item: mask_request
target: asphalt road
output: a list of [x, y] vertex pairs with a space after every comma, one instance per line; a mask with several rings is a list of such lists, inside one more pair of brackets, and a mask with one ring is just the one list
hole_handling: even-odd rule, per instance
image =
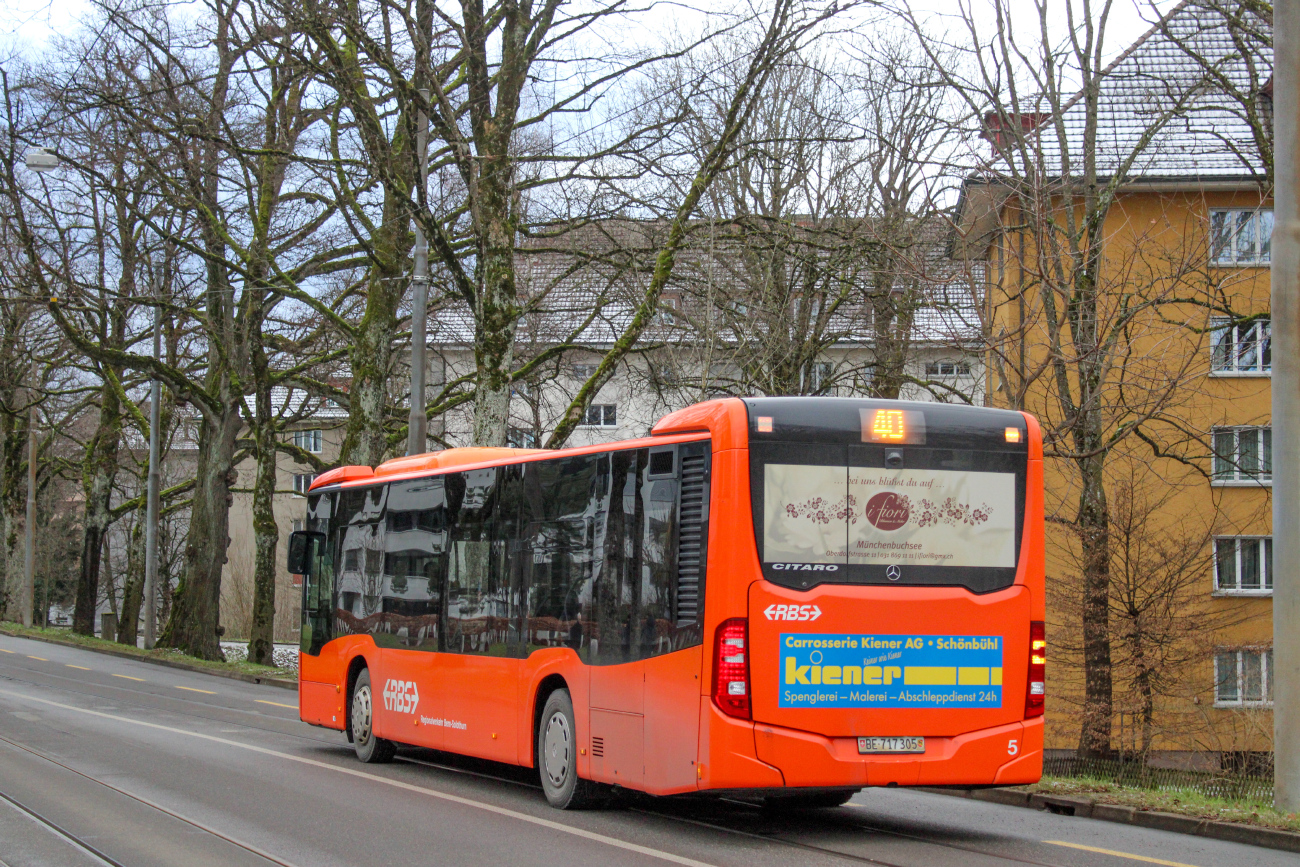
[[612, 810], [571, 814], [548, 808], [529, 771], [405, 748], [391, 766], [358, 764], [343, 736], [298, 722], [295, 693], [0, 635], [0, 864], [9, 867], [106, 865], [296, 865], [555, 865], [561, 867], [665, 864], [770, 867], [872, 864], [887, 867], [992, 867], [999, 864], [1056, 867], [1299, 865], [1300, 856], [1247, 846], [906, 790], [867, 790], [838, 810], [773, 813], [739, 802], [640, 798]]

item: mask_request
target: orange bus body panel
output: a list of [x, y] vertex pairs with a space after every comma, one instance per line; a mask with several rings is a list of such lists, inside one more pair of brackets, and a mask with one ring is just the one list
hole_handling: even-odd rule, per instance
[[[959, 587], [824, 584], [802, 591], [763, 580], [751, 504], [748, 411], [741, 399], [721, 399], [666, 415], [646, 439], [557, 451], [466, 449], [441, 460], [435, 455], [389, 461], [373, 477], [351, 467], [329, 481], [352, 487], [482, 467], [712, 438], [702, 645], [622, 665], [587, 665], [568, 647], [543, 648], [522, 659], [377, 647], [369, 635], [348, 635], [328, 642], [317, 657], [300, 653], [300, 714], [305, 721], [343, 731], [350, 669], [359, 660], [371, 670], [377, 735], [396, 741], [526, 766], [535, 765], [535, 725], [546, 686], [561, 680], [574, 701], [579, 774], [585, 778], [663, 795], [705, 790], [1029, 783], [1042, 776], [1043, 718], [1024, 719], [1030, 620], [1045, 620], [1042, 446], [1037, 420], [1024, 414], [1028, 437], [1024, 522], [1015, 584], [981, 596]], [[928, 635], [1004, 635], [1003, 699], [1001, 708], [840, 709], [778, 707], [779, 655], [771, 652], [783, 631]], [[714, 636], [723, 620], [748, 617], [752, 719], [724, 715], [712, 699]], [[925, 735], [924, 755], [860, 755], [857, 737]], [[815, 624], [768, 621], [762, 613], [770, 604], [815, 604], [823, 611]], [[414, 714], [385, 707], [384, 692], [389, 682], [414, 683], [420, 695]]]

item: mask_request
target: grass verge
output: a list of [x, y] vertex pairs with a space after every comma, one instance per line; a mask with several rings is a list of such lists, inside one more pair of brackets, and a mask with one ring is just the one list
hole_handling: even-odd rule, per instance
[[1085, 777], [1068, 778], [1046, 776], [1036, 785], [1016, 788], [1035, 793], [1088, 798], [1100, 803], [1133, 807], [1141, 810], [1174, 813], [1212, 820], [1267, 827], [1300, 833], [1300, 815], [1280, 813], [1266, 802], [1225, 800], [1182, 789], [1165, 791], [1123, 786], [1107, 780]]
[[280, 680], [291, 680], [296, 678], [295, 671], [241, 661], [237, 662], [210, 661], [187, 655], [175, 649], [156, 648], [148, 650], [103, 639], [77, 634], [66, 628], [25, 627], [14, 622], [2, 622], [0, 626], [0, 632], [20, 637], [48, 639], [61, 643], [99, 651], [110, 651], [143, 659], [163, 660], [183, 663], [193, 667], [216, 672], [233, 673]]

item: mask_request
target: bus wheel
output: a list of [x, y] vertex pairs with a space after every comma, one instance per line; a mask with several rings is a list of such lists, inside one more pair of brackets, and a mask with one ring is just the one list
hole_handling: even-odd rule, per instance
[[351, 718], [351, 732], [354, 746], [358, 759], [367, 763], [385, 763], [391, 761], [396, 751], [396, 746], [393, 742], [374, 736], [373, 729], [374, 717], [373, 694], [368, 669], [363, 668], [359, 674], [355, 683], [352, 697]]
[[576, 731], [571, 697], [568, 689], [558, 689], [551, 693], [543, 709], [537, 735], [537, 751], [539, 776], [546, 798], [552, 806], [562, 809], [582, 809], [599, 805], [603, 800], [600, 785], [579, 778], [577, 772], [577, 758]]

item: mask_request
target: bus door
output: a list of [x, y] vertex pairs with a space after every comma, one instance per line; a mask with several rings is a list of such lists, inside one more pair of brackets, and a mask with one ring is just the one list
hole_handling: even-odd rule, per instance
[[511, 615], [514, 592], [507, 568], [518, 508], [516, 467], [493, 468], [445, 474], [448, 539], [445, 582], [442, 597], [444, 631], [442, 648], [432, 677], [443, 708], [442, 736], [445, 750], [506, 762], [518, 761], [518, 714], [521, 655], [513, 638], [518, 630]]
[[340, 547], [343, 566], [338, 595], [338, 621], [356, 633], [371, 635], [378, 648], [378, 664], [370, 671], [377, 734], [399, 742], [438, 748], [441, 744], [441, 701], [432, 678], [439, 641], [439, 587], [445, 535], [439, 527], [441, 482], [435, 479], [417, 479], [370, 490], [342, 529]]

